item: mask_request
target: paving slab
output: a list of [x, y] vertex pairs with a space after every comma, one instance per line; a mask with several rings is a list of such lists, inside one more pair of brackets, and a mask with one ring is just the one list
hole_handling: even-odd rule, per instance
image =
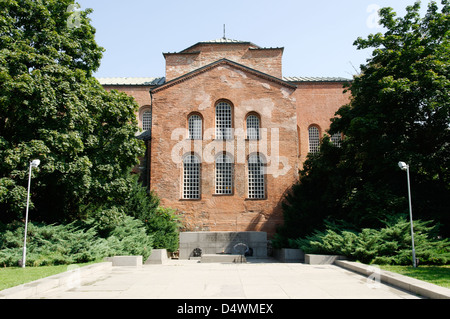
[[68, 287], [64, 285], [45, 291], [39, 291], [25, 297], [33, 299], [159, 299], [313, 299], [418, 299], [422, 297], [380, 282], [375, 285], [369, 277], [335, 265], [311, 265], [299, 263], [280, 263], [273, 260], [257, 260], [253, 262], [241, 263], [201, 263], [197, 261], [183, 260], [171, 260], [164, 264], [144, 265], [137, 267], [114, 266], [108, 270], [97, 273], [86, 273], [76, 286]]

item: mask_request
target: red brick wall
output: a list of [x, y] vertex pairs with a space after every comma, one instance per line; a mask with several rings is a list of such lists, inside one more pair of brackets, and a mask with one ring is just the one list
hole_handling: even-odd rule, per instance
[[166, 82], [221, 59], [225, 58], [238, 63], [276, 77], [281, 78], [282, 74], [282, 60], [283, 48], [274, 48], [268, 49], [262, 48], [258, 48], [249, 44], [229, 44], [200, 44], [192, 47], [187, 50], [180, 53], [168, 53], [164, 54], [166, 61]]
[[[212, 69], [195, 77], [157, 92], [153, 94], [152, 161], [151, 187], [161, 198], [162, 204], [177, 209], [183, 213], [187, 228], [191, 230], [232, 231], [261, 230], [273, 235], [277, 225], [282, 224], [281, 201], [284, 194], [298, 177], [298, 162], [296, 105], [293, 97], [294, 89], [261, 78], [234, 68], [228, 65], [222, 65]], [[214, 141], [215, 115], [215, 103], [221, 100], [231, 101], [233, 108], [233, 121], [237, 136], [228, 145], [230, 153], [234, 153], [235, 162], [233, 195], [215, 195], [214, 182], [214, 157], [221, 149], [223, 141]], [[244, 141], [245, 119], [248, 112], [257, 112], [261, 118], [261, 127], [267, 131], [267, 136], [258, 143], [259, 151], [271, 160], [268, 164], [266, 178], [266, 198], [261, 200], [248, 200], [247, 195], [247, 167], [246, 159], [250, 152], [256, 150], [256, 141]], [[196, 153], [203, 156], [201, 167], [201, 200], [181, 200], [182, 172], [181, 156], [190, 150], [190, 146], [197, 143]], [[206, 133], [210, 129], [212, 134], [201, 141], [186, 140], [187, 119], [190, 112], [197, 112], [204, 118], [203, 126]], [[278, 153], [286, 166], [286, 173], [282, 164], [277, 163], [277, 159], [269, 157]], [[174, 152], [182, 145], [186, 147], [184, 151]], [[173, 132], [179, 132], [183, 136], [172, 135]]]
[[325, 134], [331, 124], [330, 119], [334, 117], [337, 110], [342, 106], [349, 103], [349, 93], [344, 94], [343, 83], [335, 82], [313, 82], [296, 83], [298, 87], [294, 94], [297, 102], [297, 113], [299, 136], [300, 163], [303, 163], [307, 156], [309, 147], [308, 134], [308, 129], [310, 125], [315, 125], [319, 127], [321, 137]]
[[[297, 82], [297, 88], [229, 63], [218, 64], [196, 75], [195, 70], [224, 58], [281, 79], [283, 49], [261, 49], [249, 44], [229, 44], [197, 44], [180, 53], [165, 54], [166, 62], [166, 83], [194, 70], [195, 76], [157, 88], [150, 97], [150, 86], [105, 86], [106, 89], [116, 89], [134, 97], [140, 106], [137, 116], [142, 128], [141, 117], [143, 112], [152, 106], [151, 179], [151, 188], [160, 196], [162, 205], [176, 209], [183, 214], [186, 230], [236, 231], [257, 230], [268, 232], [269, 237], [274, 234], [277, 225], [283, 223], [281, 204], [284, 196], [298, 177], [298, 172], [308, 153], [308, 129], [310, 125], [319, 126], [321, 137], [329, 127], [331, 119], [339, 107], [348, 103], [350, 94], [343, 94], [343, 84], [332, 82]], [[201, 200], [182, 200], [182, 156], [192, 151], [201, 157]], [[259, 200], [248, 199], [247, 158], [252, 152], [261, 152], [267, 159], [265, 180], [266, 186], [266, 198]], [[233, 195], [215, 195], [215, 166], [214, 159], [222, 150], [234, 155]], [[232, 103], [232, 117], [235, 137], [226, 143], [215, 140], [215, 104], [223, 99]], [[259, 115], [262, 131], [261, 140], [257, 142], [245, 140], [245, 118], [251, 111]], [[187, 140], [188, 116], [193, 112], [200, 114], [203, 120], [204, 140]]]

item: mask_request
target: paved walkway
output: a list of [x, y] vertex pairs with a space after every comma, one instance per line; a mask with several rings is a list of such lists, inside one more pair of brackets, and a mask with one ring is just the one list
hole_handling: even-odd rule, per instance
[[33, 296], [32, 298], [69, 299], [125, 299], [129, 298], [140, 299], [232, 299], [236, 298], [243, 299], [348, 299], [419, 299], [417, 296], [381, 283], [370, 281], [367, 277], [334, 265], [312, 265], [296, 263], [258, 262], [241, 264], [213, 263], [199, 263], [195, 261], [183, 261], [171, 260], [165, 265], [144, 265], [140, 267], [113, 267], [108, 271], [83, 275], [82, 281], [72, 281], [70, 285], [65, 285]]

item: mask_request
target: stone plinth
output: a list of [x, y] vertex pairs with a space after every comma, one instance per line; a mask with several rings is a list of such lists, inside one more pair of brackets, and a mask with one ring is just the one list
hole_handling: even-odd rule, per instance
[[168, 261], [167, 250], [165, 249], [152, 249], [151, 255], [149, 257], [146, 261], [145, 264], [164, 264]]
[[303, 251], [299, 249], [281, 248], [283, 249], [278, 249], [274, 250], [274, 257], [278, 260], [285, 263], [289, 263], [304, 262], [305, 258], [305, 255]]

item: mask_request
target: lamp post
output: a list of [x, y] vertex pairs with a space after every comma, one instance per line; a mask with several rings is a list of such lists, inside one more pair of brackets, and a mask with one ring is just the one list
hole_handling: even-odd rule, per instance
[[22, 264], [22, 268], [25, 268], [26, 260], [26, 246], [27, 230], [28, 220], [29, 200], [30, 196], [31, 176], [32, 168], [34, 167], [38, 167], [40, 163], [40, 162], [39, 158], [30, 162], [29, 172], [28, 189], [27, 197], [26, 214], [25, 222], [24, 241], [23, 249]]
[[398, 165], [402, 170], [407, 172], [407, 181], [408, 189], [409, 205], [410, 221], [411, 227], [412, 247], [413, 264], [414, 268], [418, 265], [416, 265], [416, 260], [414, 242], [413, 222], [412, 212], [411, 195], [410, 184], [409, 165], [404, 162], [400, 161]]

